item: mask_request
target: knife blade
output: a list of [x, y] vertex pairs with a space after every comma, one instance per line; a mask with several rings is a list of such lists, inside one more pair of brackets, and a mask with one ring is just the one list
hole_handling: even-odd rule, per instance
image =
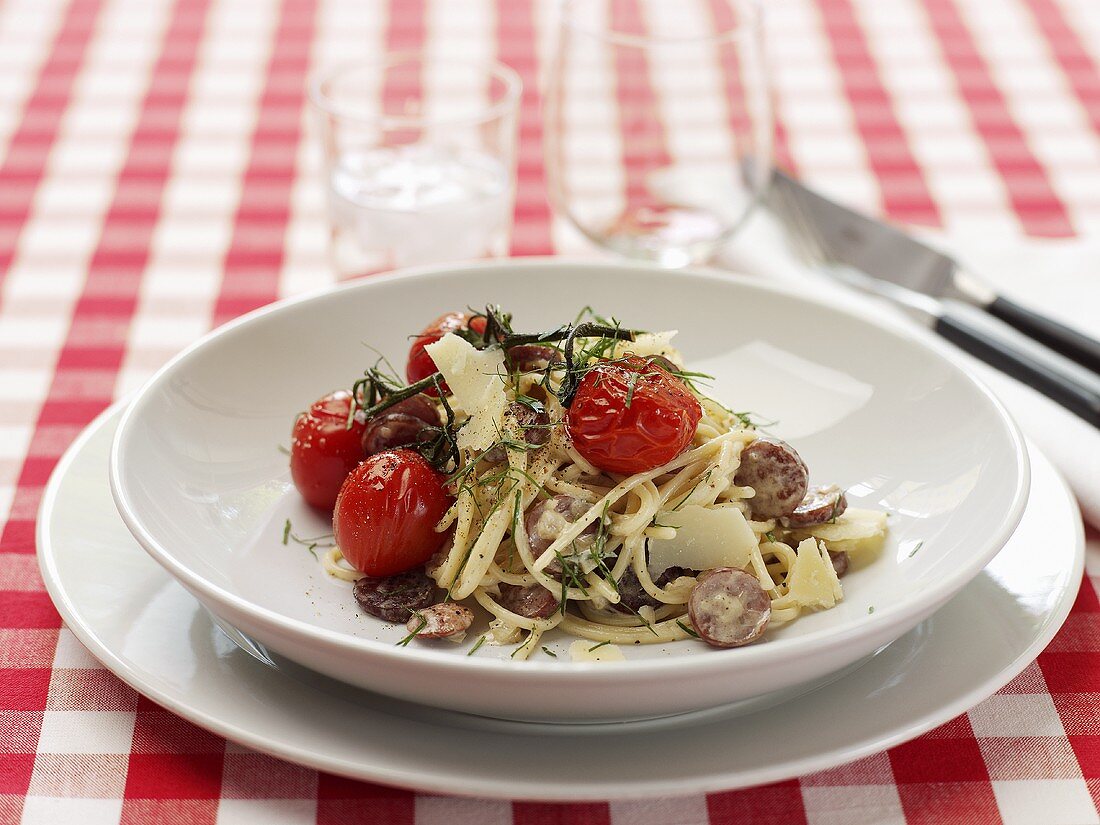
[[795, 204], [805, 220], [812, 224], [816, 243], [830, 261], [848, 266], [865, 274], [938, 299], [960, 300], [974, 305], [1033, 339], [1094, 372], [1100, 373], [1100, 341], [1019, 304], [999, 294], [983, 280], [969, 272], [953, 258], [915, 239], [898, 228], [858, 213], [817, 193], [780, 170], [775, 168], [769, 197], [787, 199]]

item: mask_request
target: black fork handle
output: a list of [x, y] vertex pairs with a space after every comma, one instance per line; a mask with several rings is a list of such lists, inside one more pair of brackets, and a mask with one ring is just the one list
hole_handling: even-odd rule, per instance
[[985, 309], [991, 314], [1033, 339], [1077, 363], [1100, 375], [1100, 341], [1003, 297], [998, 297]]
[[938, 334], [979, 359], [1047, 396], [1094, 426], [1100, 429], [1100, 378], [1094, 387], [1059, 367], [1056, 362], [1039, 357], [991, 334], [957, 315], [945, 314], [937, 319], [935, 329]]

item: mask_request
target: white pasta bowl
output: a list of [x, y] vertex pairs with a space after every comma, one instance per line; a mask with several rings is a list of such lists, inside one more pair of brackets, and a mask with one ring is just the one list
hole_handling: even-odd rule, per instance
[[[1029, 470], [1020, 434], [999, 403], [951, 359], [949, 350], [875, 320], [778, 288], [720, 273], [663, 270], [638, 264], [504, 261], [381, 276], [272, 305], [224, 326], [183, 352], [145, 384], [124, 416], [112, 451], [110, 476], [117, 507], [138, 541], [232, 633], [294, 662], [357, 686], [421, 703], [489, 716], [542, 721], [606, 721], [681, 713], [798, 689], [862, 660], [930, 616], [986, 565], [1013, 532], [1026, 500]], [[512, 648], [486, 645], [468, 656], [485, 620], [459, 645], [417, 642], [398, 647], [407, 630], [359, 613], [347, 583], [329, 578], [307, 547], [282, 541], [288, 517], [298, 537], [326, 533], [331, 525], [301, 502], [290, 481], [284, 446], [296, 413], [327, 391], [348, 386], [377, 357], [364, 341], [402, 365], [410, 335], [444, 310], [497, 303], [514, 312], [517, 329], [548, 329], [572, 319], [584, 304], [643, 329], [679, 329], [677, 341], [690, 367], [714, 375], [713, 396], [776, 423], [768, 430], [794, 444], [810, 467], [812, 483], [837, 483], [846, 489], [850, 505], [889, 512], [889, 536], [881, 553], [844, 576], [844, 599], [834, 608], [803, 616], [746, 647], [721, 651], [693, 640], [629, 647], [624, 662], [572, 662], [566, 652], [570, 639], [549, 633], [544, 642], [556, 658], [540, 652], [527, 662], [509, 659]]]

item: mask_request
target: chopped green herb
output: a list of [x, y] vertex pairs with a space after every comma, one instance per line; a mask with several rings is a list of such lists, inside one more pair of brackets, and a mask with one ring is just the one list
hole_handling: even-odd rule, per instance
[[627, 393], [625, 399], [625, 406], [628, 410], [631, 406], [633, 397], [636, 387], [637, 381], [639, 377], [639, 373], [635, 371], [631, 371], [628, 380]]
[[700, 638], [699, 634], [693, 629], [689, 626], [685, 625], [682, 621], [678, 620], [677, 619], [676, 623], [679, 627], [691, 636], [697, 639]]
[[920, 540], [913, 549], [908, 555], [908, 558], [912, 558], [923, 546], [923, 540]]
[[868, 614], [873, 614], [875, 610], [875, 608], [873, 605], [868, 607]]
[[518, 653], [526, 648], [531, 642], [534, 637], [534, 632], [530, 632], [526, 640], [520, 645], [511, 653], [510, 658], [514, 658]]
[[472, 648], [468, 651], [467, 656], [473, 656], [477, 651], [485, 642], [486, 636], [483, 634], [478, 640]]
[[396, 643], [396, 646], [404, 647], [408, 645], [427, 625], [427, 619], [423, 614], [417, 613], [420, 620], [416, 627], [407, 635], [402, 639]]
[[768, 541], [773, 543], [777, 542], [777, 538], [772, 531], [766, 531], [765, 536], [768, 540]]
[[610, 645], [612, 643], [608, 640], [599, 643], [589, 648], [588, 647], [588, 652], [592, 652], [604, 646]]
[[557, 654], [556, 654], [548, 648], [546, 646], [542, 646], [541, 649], [545, 654], [553, 658], [557, 658]]
[[290, 456], [292, 451], [284, 445], [280, 444], [276, 448], [285, 455]]
[[292, 528], [291, 521], [288, 517], [285, 522], [282, 539], [282, 543], [285, 547], [288, 543], [288, 541]]

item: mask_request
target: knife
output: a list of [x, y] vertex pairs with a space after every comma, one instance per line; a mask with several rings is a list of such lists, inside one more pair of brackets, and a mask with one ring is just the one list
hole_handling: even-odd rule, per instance
[[862, 215], [818, 194], [776, 168], [772, 184], [785, 197], [797, 201], [805, 217], [814, 224], [823, 252], [828, 258], [870, 275], [936, 298], [950, 298], [970, 303], [1013, 327], [1022, 333], [1100, 375], [1100, 341], [1023, 306], [999, 294], [979, 278], [966, 271], [955, 259], [925, 245], [897, 228]]
[[[1002, 298], [982, 282], [966, 273], [953, 259], [914, 240], [903, 232], [854, 212], [815, 193], [777, 169], [765, 198], [769, 208], [784, 224], [806, 260], [835, 279], [859, 289], [889, 299], [965, 351], [1048, 396], [1093, 425], [1100, 428], [1100, 343], [1086, 336]], [[1009, 323], [1025, 334], [1037, 328], [1042, 334], [1032, 335], [1033, 342], [1002, 328], [994, 319], [1006, 314], [1020, 323]], [[1019, 329], [1026, 319], [1028, 329]], [[1052, 347], [1048, 339], [1060, 344]]]

